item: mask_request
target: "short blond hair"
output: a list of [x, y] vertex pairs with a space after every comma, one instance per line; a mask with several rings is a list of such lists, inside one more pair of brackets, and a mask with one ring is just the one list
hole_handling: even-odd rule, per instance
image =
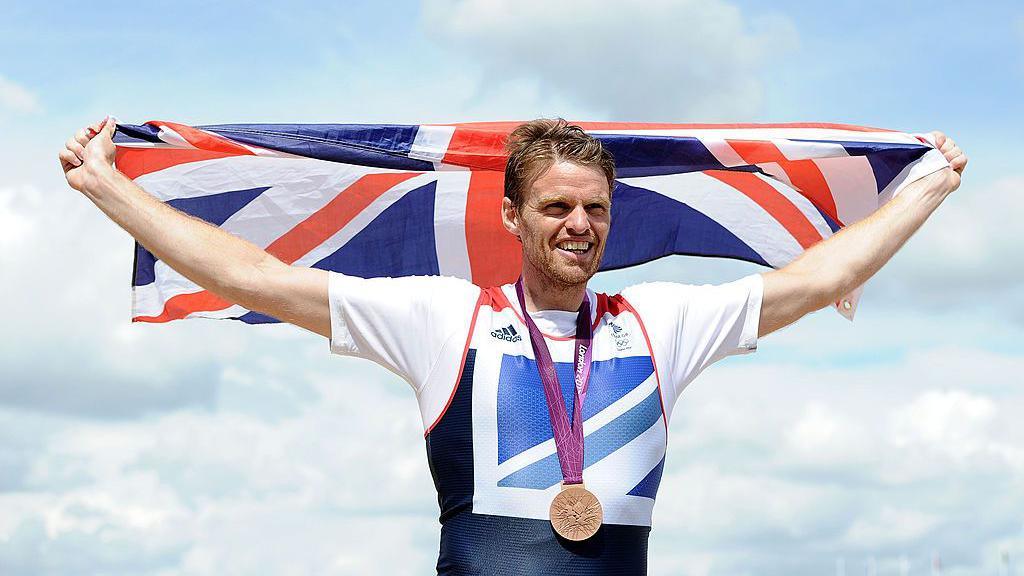
[[610, 195], [614, 186], [615, 172], [614, 160], [610, 152], [603, 147], [602, 143], [578, 126], [570, 124], [564, 119], [546, 119], [542, 118], [521, 124], [510, 134], [506, 147], [508, 154], [505, 170], [504, 194], [517, 209], [524, 203], [524, 193], [542, 173], [557, 161], [567, 161], [583, 166], [591, 166], [599, 169], [606, 175]]

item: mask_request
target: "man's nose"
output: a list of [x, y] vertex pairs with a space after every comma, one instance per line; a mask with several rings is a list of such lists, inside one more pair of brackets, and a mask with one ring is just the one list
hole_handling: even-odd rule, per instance
[[571, 211], [566, 220], [566, 227], [569, 232], [576, 234], [583, 234], [588, 232], [590, 228], [589, 218], [585, 208], [581, 205], [577, 206]]

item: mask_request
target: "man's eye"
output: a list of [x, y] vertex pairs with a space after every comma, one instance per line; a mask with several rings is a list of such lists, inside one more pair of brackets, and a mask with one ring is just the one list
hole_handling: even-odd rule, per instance
[[568, 209], [568, 204], [560, 202], [556, 202], [558, 203], [549, 204], [548, 209], [559, 211], [563, 211]]

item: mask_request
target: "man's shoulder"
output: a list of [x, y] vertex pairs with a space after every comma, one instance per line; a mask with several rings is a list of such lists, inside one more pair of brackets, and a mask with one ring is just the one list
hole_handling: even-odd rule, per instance
[[749, 289], [752, 285], [761, 282], [761, 274], [754, 273], [729, 282], [715, 284], [707, 283], [699, 284], [670, 281], [647, 281], [627, 286], [620, 291], [620, 295], [627, 298], [631, 295], [645, 295], [672, 292], [681, 294], [707, 292], [740, 288]]
[[691, 302], [726, 300], [741, 298], [752, 292], [760, 291], [763, 284], [761, 274], [752, 274], [730, 282], [718, 284], [692, 284], [668, 281], [654, 281], [635, 284], [623, 288], [618, 295], [634, 306], [645, 309], [661, 309], [681, 307]]
[[680, 296], [693, 289], [695, 285], [666, 281], [647, 281], [623, 287], [617, 294], [608, 294], [608, 299], [620, 299], [632, 304], [644, 304], [648, 302], [656, 302], [661, 299], [670, 296]]
[[464, 279], [452, 276], [429, 275], [390, 276], [366, 277], [328, 270], [331, 278], [338, 282], [344, 282], [363, 283], [369, 285], [394, 286], [409, 288], [469, 290], [473, 289], [480, 290], [475, 285]]
[[377, 299], [391, 299], [396, 298], [408, 301], [427, 299], [433, 304], [475, 302], [480, 293], [480, 288], [465, 279], [449, 276], [431, 276], [423, 275], [413, 276], [364, 278], [331, 271], [330, 278], [331, 294], [346, 295], [357, 294], [364, 298]]

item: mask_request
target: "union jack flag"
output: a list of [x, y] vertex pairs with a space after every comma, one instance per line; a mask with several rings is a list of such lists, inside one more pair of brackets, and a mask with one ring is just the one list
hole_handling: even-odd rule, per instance
[[[116, 167], [160, 200], [253, 242], [286, 263], [327, 269], [358, 276], [452, 275], [485, 287], [514, 281], [521, 268], [520, 246], [500, 223], [506, 139], [518, 122], [431, 125], [285, 124], [243, 124], [194, 127], [153, 120], [143, 125], [118, 125]], [[872, 213], [909, 182], [948, 165], [928, 136], [858, 126], [814, 123], [766, 124], [658, 124], [577, 122], [601, 141], [615, 156], [618, 176], [613, 192], [611, 227], [601, 270], [631, 266], [673, 254], [735, 258], [779, 269], [814, 244]], [[271, 317], [245, 309], [200, 288], [136, 244], [133, 284], [132, 321], [161, 322], [190, 317], [230, 318], [249, 323], [277, 322]], [[841, 313], [852, 319], [858, 293], [835, 304]]]

